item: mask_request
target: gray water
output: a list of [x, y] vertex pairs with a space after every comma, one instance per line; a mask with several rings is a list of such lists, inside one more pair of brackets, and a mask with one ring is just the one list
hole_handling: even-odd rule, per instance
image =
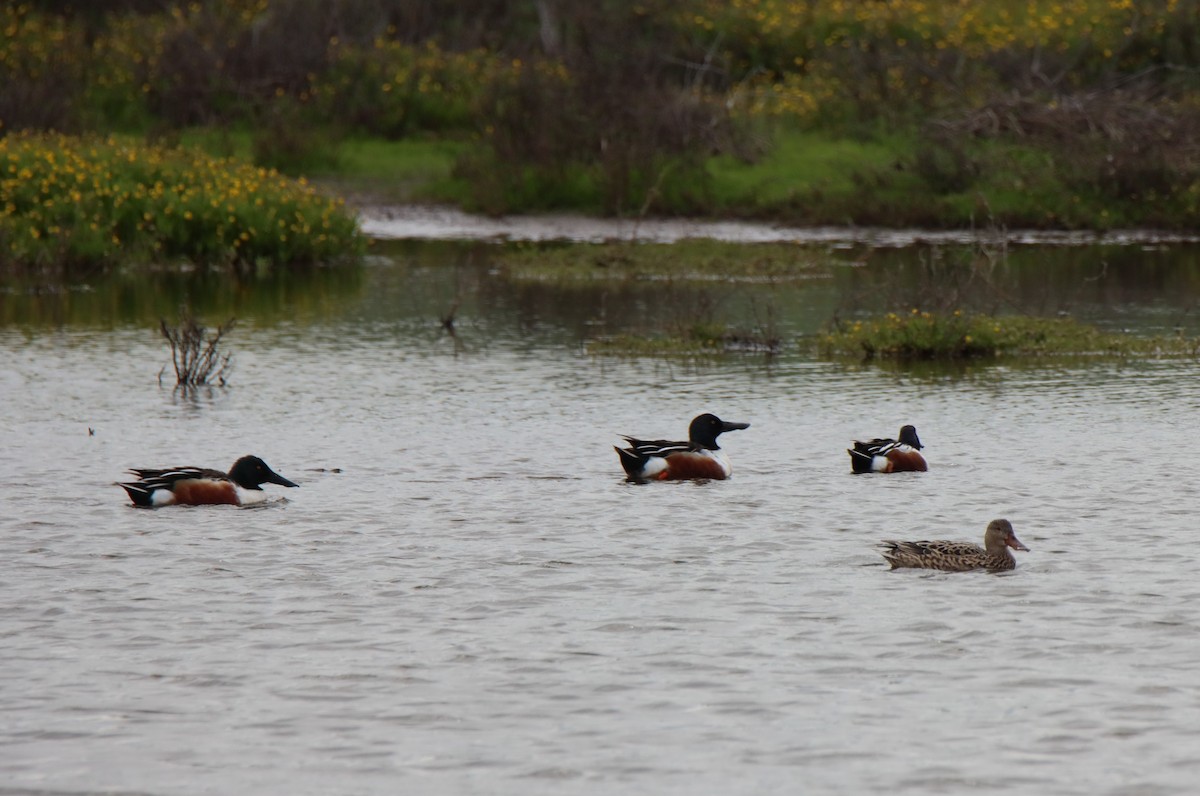
[[[167, 354], [146, 314], [104, 290], [68, 291], [71, 313], [47, 322], [45, 307], [0, 328], [0, 496], [0, 794], [279, 794], [912, 793], [1192, 794], [1200, 777], [1200, 587], [1196, 580], [1195, 484], [1189, 466], [1200, 405], [1195, 361], [1035, 363], [938, 370], [823, 362], [797, 353], [690, 361], [592, 358], [583, 353], [569, 308], [587, 302], [487, 287], [485, 273], [377, 263], [323, 302], [260, 284], [220, 300], [243, 321], [231, 338], [236, 365], [231, 387], [182, 396], [156, 380]], [[114, 483], [126, 467], [192, 464], [225, 468], [246, 452], [258, 454], [301, 489], [270, 487], [263, 506], [134, 510]], [[678, 438], [701, 410], [753, 425], [721, 438], [736, 470], [729, 482], [627, 485], [611, 447], [622, 434]], [[978, 540], [992, 518], [1007, 516], [1030, 551], [1006, 574], [890, 572], [873, 546], [883, 537]], [[929, 473], [852, 477], [845, 448], [853, 437], [892, 435], [913, 422], [927, 446]], [[1164, 294], [1114, 309], [1149, 323], [1192, 298]], [[440, 307], [468, 285], [454, 341], [423, 308]]]

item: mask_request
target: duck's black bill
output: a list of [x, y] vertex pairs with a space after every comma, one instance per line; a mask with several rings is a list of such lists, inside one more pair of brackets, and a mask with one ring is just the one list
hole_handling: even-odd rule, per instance
[[291, 487], [298, 488], [299, 485], [268, 469], [266, 476], [266, 482], [271, 483], [285, 487]]
[[742, 430], [747, 428], [751, 425], [748, 423], [740, 423], [736, 422], [722, 421], [722, 432], [726, 432], [734, 430]]

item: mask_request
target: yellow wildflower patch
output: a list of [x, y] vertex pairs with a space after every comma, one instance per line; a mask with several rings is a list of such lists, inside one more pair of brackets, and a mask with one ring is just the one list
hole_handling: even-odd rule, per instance
[[[358, 255], [365, 247], [354, 218], [332, 200], [318, 195], [311, 187], [270, 172], [250, 197], [242, 186], [259, 179], [257, 168], [233, 160], [212, 158], [197, 151], [151, 147], [130, 142], [50, 135], [14, 134], [0, 139], [0, 159], [16, 167], [0, 173], [0, 238], [14, 242], [5, 256], [10, 264], [61, 261], [104, 264], [147, 256], [203, 262], [270, 262], [325, 261]], [[296, 219], [299, 234], [279, 245], [254, 235], [252, 230], [269, 225], [271, 217], [285, 214]], [[317, 224], [328, 230], [323, 237], [306, 233]], [[65, 174], [84, 175], [82, 180], [60, 179]], [[183, 206], [182, 219], [173, 216], [175, 206]]]

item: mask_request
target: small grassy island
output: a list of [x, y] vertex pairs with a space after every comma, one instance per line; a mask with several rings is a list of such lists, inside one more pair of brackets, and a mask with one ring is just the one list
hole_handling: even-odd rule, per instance
[[8, 270], [51, 267], [67, 268], [181, 261], [246, 266], [335, 260], [360, 255], [365, 244], [354, 218], [339, 201], [319, 195], [302, 180], [285, 177], [274, 171], [188, 149], [159, 147], [111, 137], [77, 137], [49, 134], [14, 134], [0, 139], [0, 266]]
[[1108, 332], [1069, 318], [1047, 318], [962, 313], [935, 314], [914, 309], [904, 314], [890, 313], [883, 317], [837, 324], [820, 338], [819, 349], [825, 356], [859, 358], [866, 360], [957, 360], [1023, 356], [1196, 356], [1200, 341], [1185, 337], [1148, 337]]
[[[1200, 340], [1184, 336], [1150, 337], [1108, 332], [1072, 319], [956, 313], [941, 316], [913, 309], [907, 314], [890, 313], [883, 317], [840, 324], [816, 338], [815, 351], [824, 358], [872, 362], [981, 361], [1026, 358], [1101, 357], [1196, 357], [1200, 350]], [[781, 353], [786, 347], [777, 330], [759, 325], [745, 329], [720, 322], [675, 325], [646, 335], [625, 334], [588, 341], [587, 353], [602, 356], [660, 356], [705, 357], [736, 353]], [[805, 337], [799, 345], [810, 346], [813, 341]]]

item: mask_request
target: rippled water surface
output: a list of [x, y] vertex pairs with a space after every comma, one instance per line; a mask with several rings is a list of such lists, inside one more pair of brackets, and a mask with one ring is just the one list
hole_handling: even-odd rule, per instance
[[[172, 312], [179, 297], [163, 290], [163, 308], [125, 311], [121, 293], [73, 292], [71, 314], [55, 319], [32, 297], [7, 297], [8, 324], [0, 328], [0, 495], [0, 793], [275, 794], [912, 793], [1192, 794], [1200, 777], [1200, 600], [1195, 551], [1197, 486], [1189, 474], [1200, 395], [1195, 361], [998, 365], [950, 371], [827, 363], [796, 354], [686, 362], [589, 358], [577, 343], [592, 300], [487, 288], [476, 270], [378, 264], [352, 277], [317, 276], [305, 291], [248, 288], [214, 301], [242, 322], [231, 338], [237, 366], [230, 387], [185, 397], [156, 382], [167, 355], [150, 318]], [[126, 467], [193, 464], [226, 468], [243, 453], [258, 453], [301, 489], [272, 488], [263, 506], [134, 510], [114, 483]], [[705, 409], [752, 426], [721, 438], [736, 470], [729, 482], [627, 485], [611, 447], [622, 433], [675, 438]], [[884, 537], [978, 539], [991, 518], [1008, 517], [1029, 548], [1011, 574], [890, 572], [872, 545]], [[893, 435], [905, 421], [917, 425], [932, 467], [927, 474], [852, 477], [844, 449], [853, 437]], [[1138, 298], [1137, 317], [1149, 322], [1193, 300], [1177, 291]], [[462, 294], [457, 342], [441, 331], [436, 315]], [[787, 306], [826, 306], [814, 297]]]

